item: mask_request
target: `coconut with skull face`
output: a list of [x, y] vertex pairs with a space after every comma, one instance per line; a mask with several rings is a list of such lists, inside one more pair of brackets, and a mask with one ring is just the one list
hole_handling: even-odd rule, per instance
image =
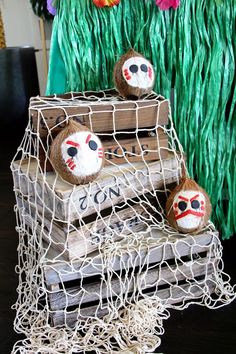
[[103, 166], [104, 156], [102, 143], [98, 137], [84, 126], [72, 120], [70, 120], [67, 126], [57, 135], [52, 144], [50, 154], [50, 159], [53, 167], [64, 180], [73, 184], [85, 184], [95, 179], [98, 175]]
[[210, 217], [211, 211], [211, 205], [209, 197], [203, 188], [202, 188], [193, 180], [188, 178], [184, 178], [182, 182], [173, 190], [167, 200], [166, 205], [166, 213], [167, 219], [172, 226], [179, 231], [185, 233], [190, 233], [195, 232], [201, 230], [205, 226], [208, 221]]
[[131, 99], [136, 99], [142, 96], [151, 92], [154, 86], [155, 76], [153, 68], [150, 62], [139, 53], [135, 52], [132, 48], [126, 54], [122, 56], [116, 64], [114, 68], [114, 81], [116, 88], [121, 95], [126, 98]]

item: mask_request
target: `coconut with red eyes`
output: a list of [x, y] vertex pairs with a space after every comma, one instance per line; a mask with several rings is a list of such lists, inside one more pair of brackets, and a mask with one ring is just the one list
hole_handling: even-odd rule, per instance
[[168, 222], [172, 226], [177, 230], [183, 233], [191, 233], [199, 231], [206, 225], [209, 220], [211, 213], [211, 203], [209, 197], [203, 188], [202, 188], [193, 180], [189, 178], [184, 178], [180, 184], [172, 191], [167, 200], [166, 205], [166, 214]]
[[137, 52], [132, 49], [130, 49], [126, 54], [122, 56], [116, 64], [114, 68], [114, 74], [113, 72], [115, 86], [120, 95], [126, 98], [131, 99], [137, 99], [151, 92], [153, 88], [155, 80], [155, 76], [153, 68], [151, 64], [144, 56]]
[[50, 155], [50, 159], [53, 167], [64, 180], [70, 183], [78, 185], [79, 184], [85, 184], [92, 181], [97, 177], [103, 166], [104, 160], [104, 155], [102, 143], [98, 137], [84, 126], [72, 120], [70, 120], [67, 125], [55, 138], [51, 146]]

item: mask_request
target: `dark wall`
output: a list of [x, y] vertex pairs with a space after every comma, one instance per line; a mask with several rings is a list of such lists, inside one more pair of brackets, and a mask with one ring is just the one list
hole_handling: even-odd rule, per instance
[[[39, 95], [39, 87], [34, 47], [11, 47], [9, 48], [0, 49], [0, 119], [1, 135], [6, 136], [2, 130], [9, 129], [14, 133], [15, 131], [19, 136], [19, 133], [23, 133], [28, 120], [28, 110], [29, 100], [31, 96]], [[12, 138], [8, 135], [8, 141]]]

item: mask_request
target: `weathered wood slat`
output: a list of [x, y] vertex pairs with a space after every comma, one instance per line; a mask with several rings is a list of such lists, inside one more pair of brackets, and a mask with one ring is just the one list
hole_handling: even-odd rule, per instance
[[[115, 256], [112, 262], [109, 266], [115, 271], [123, 269], [125, 264], [125, 269], [135, 268], [136, 266], [148, 264], [157, 264], [162, 261], [176, 258], [177, 253], [179, 258], [181, 257], [191, 255], [210, 250], [213, 244], [217, 245], [219, 240], [209, 232], [207, 232], [198, 235], [190, 236], [169, 237], [160, 230], [153, 229], [150, 234], [145, 234], [145, 238], [151, 238], [152, 242], [152, 246], [148, 247], [143, 246], [139, 251], [124, 252], [119, 256]], [[65, 262], [62, 257], [58, 259], [58, 262], [48, 263], [43, 266], [46, 283], [49, 285], [68, 281], [92, 276], [102, 274], [104, 271], [104, 265], [98, 252], [93, 252], [86, 260], [75, 260], [70, 264]], [[59, 253], [51, 249], [48, 253], [47, 258], [53, 260]]]
[[[172, 306], [179, 303], [183, 301], [191, 300], [201, 298], [205, 291], [207, 285], [208, 289], [208, 293], [210, 294], [214, 292], [216, 285], [214, 281], [209, 278], [206, 282], [196, 284], [198, 283], [189, 284], [189, 283], [178, 286], [171, 286], [171, 287], [153, 292], [147, 293], [146, 296], [150, 296], [155, 295], [159, 298], [161, 303]], [[73, 327], [76, 325], [76, 321], [85, 319], [89, 317], [99, 317], [101, 318], [108, 314], [109, 310], [105, 303], [102, 307], [98, 305], [93, 306], [81, 309], [79, 314], [77, 310], [71, 312], [57, 311], [53, 312], [53, 310], [50, 315], [52, 321], [52, 325], [55, 326], [68, 325], [69, 327]], [[118, 302], [116, 305], [118, 306]]]
[[100, 307], [97, 305], [93, 306], [91, 306], [80, 310], [80, 315], [78, 315], [78, 310], [74, 310], [73, 312], [69, 312], [65, 313], [64, 311], [53, 311], [50, 313], [50, 317], [52, 326], [56, 327], [57, 326], [64, 326], [66, 325], [72, 328], [75, 326], [77, 321], [80, 320], [84, 320], [89, 317], [95, 317], [95, 313], [98, 318], [101, 318], [108, 314], [108, 310], [107, 306]]
[[72, 222], [75, 220], [100, 211], [129, 199], [145, 194], [147, 191], [152, 192], [162, 187], [165, 181], [166, 185], [175, 181], [179, 178], [180, 170], [180, 165], [177, 159], [173, 154], [169, 154], [167, 159], [160, 161], [151, 162], [148, 164], [144, 162], [135, 162], [131, 165], [127, 164], [105, 167], [99, 177], [94, 181], [86, 185], [74, 186], [62, 180], [59, 176], [57, 178], [54, 172], [50, 172], [43, 174], [39, 167], [37, 159], [33, 158], [24, 160], [21, 162], [16, 162], [12, 165], [15, 191], [31, 199], [34, 203], [45, 207], [45, 212], [53, 215], [63, 222]]
[[111, 239], [114, 241], [120, 240], [131, 233], [139, 232], [145, 230], [152, 221], [152, 217], [144, 206], [140, 205], [135, 205], [122, 210], [103, 218], [96, 219], [93, 222], [76, 227], [71, 226], [71, 229], [65, 226], [63, 227], [55, 222], [53, 218], [49, 220], [44, 216], [42, 216], [42, 208], [38, 207], [37, 213], [36, 210], [35, 205], [17, 196], [17, 204], [19, 209], [22, 214], [26, 215], [28, 220], [31, 216], [31, 222], [29, 226], [36, 222], [43, 226], [37, 228], [36, 233], [43, 236], [44, 240], [49, 243], [50, 242], [52, 247], [62, 253], [65, 260], [69, 260], [87, 255], [102, 246], [107, 239]]
[[143, 231], [147, 226], [145, 219], [150, 222], [149, 214], [140, 206], [134, 206], [134, 207], [126, 209], [111, 216], [101, 219], [97, 222], [93, 222], [82, 227], [66, 235], [64, 231], [57, 228], [52, 237], [56, 236], [60, 234], [62, 236], [54, 239], [61, 243], [62, 241], [62, 237], [66, 238], [66, 245], [62, 244], [58, 244], [58, 250], [62, 252], [65, 251], [65, 246], [68, 247], [64, 256], [70, 260], [87, 255], [101, 247], [108, 238], [112, 238], [113, 242], [119, 240], [132, 233]]
[[154, 94], [149, 98], [136, 101], [121, 101], [114, 99], [111, 101], [105, 97], [101, 102], [97, 100], [95, 94], [92, 100], [81, 98], [71, 100], [66, 100], [42, 98], [31, 98], [30, 109], [34, 131], [39, 133], [41, 137], [46, 137], [50, 131], [55, 136], [61, 129], [65, 127], [68, 117], [75, 119], [80, 123], [86, 126], [95, 133], [114, 131], [120, 131], [130, 129], [152, 127], [158, 125], [164, 125], [168, 124], [169, 106], [169, 102], [161, 96]]
[[78, 285], [71, 288], [67, 288], [66, 283], [64, 284], [65, 290], [63, 289], [49, 292], [50, 310], [61, 310], [69, 306], [74, 306], [91, 302], [98, 301], [105, 298], [122, 295], [124, 293], [129, 293], [133, 292], [135, 288], [135, 284], [139, 284], [139, 289], [147, 289], [155, 286], [158, 287], [164, 285], [171, 285], [171, 283], [178, 284], [178, 282], [195, 278], [202, 275], [207, 276], [212, 274], [214, 261], [207, 258], [202, 258], [197, 261], [190, 262], [186, 262], [177, 266], [166, 266], [165, 264], [155, 269], [150, 269], [146, 272], [139, 273], [135, 274], [129, 279], [122, 277], [121, 280], [117, 278], [111, 280], [111, 284], [109, 288], [106, 283], [97, 282], [89, 284], [86, 284], [81, 287], [78, 281]]
[[[108, 135], [104, 137], [103, 144], [105, 156], [105, 165], [116, 164], [121, 164], [129, 162], [131, 163], [141, 161], [153, 161], [161, 159], [164, 159], [168, 157], [168, 135], [161, 129], [156, 130], [157, 135], [153, 136], [139, 137], [131, 137], [128, 139], [123, 137], [114, 139]], [[46, 173], [54, 170], [50, 162], [48, 157], [50, 148], [47, 140], [43, 138], [42, 143], [43, 146], [39, 145], [39, 154], [40, 166], [44, 172], [46, 166]]]
[[159, 160], [160, 158], [165, 159], [168, 155], [168, 136], [162, 131], [158, 131], [158, 138], [155, 136], [146, 137], [142, 138], [120, 139], [104, 141], [103, 144], [105, 155], [106, 161], [105, 159], [106, 166], [112, 163], [119, 164], [128, 162], [147, 161]]

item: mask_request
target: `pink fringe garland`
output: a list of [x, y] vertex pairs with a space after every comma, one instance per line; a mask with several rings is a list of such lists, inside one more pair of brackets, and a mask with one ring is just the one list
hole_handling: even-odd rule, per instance
[[156, 5], [162, 10], [167, 10], [171, 8], [171, 7], [175, 9], [179, 6], [180, 2], [180, 0], [156, 0]]

